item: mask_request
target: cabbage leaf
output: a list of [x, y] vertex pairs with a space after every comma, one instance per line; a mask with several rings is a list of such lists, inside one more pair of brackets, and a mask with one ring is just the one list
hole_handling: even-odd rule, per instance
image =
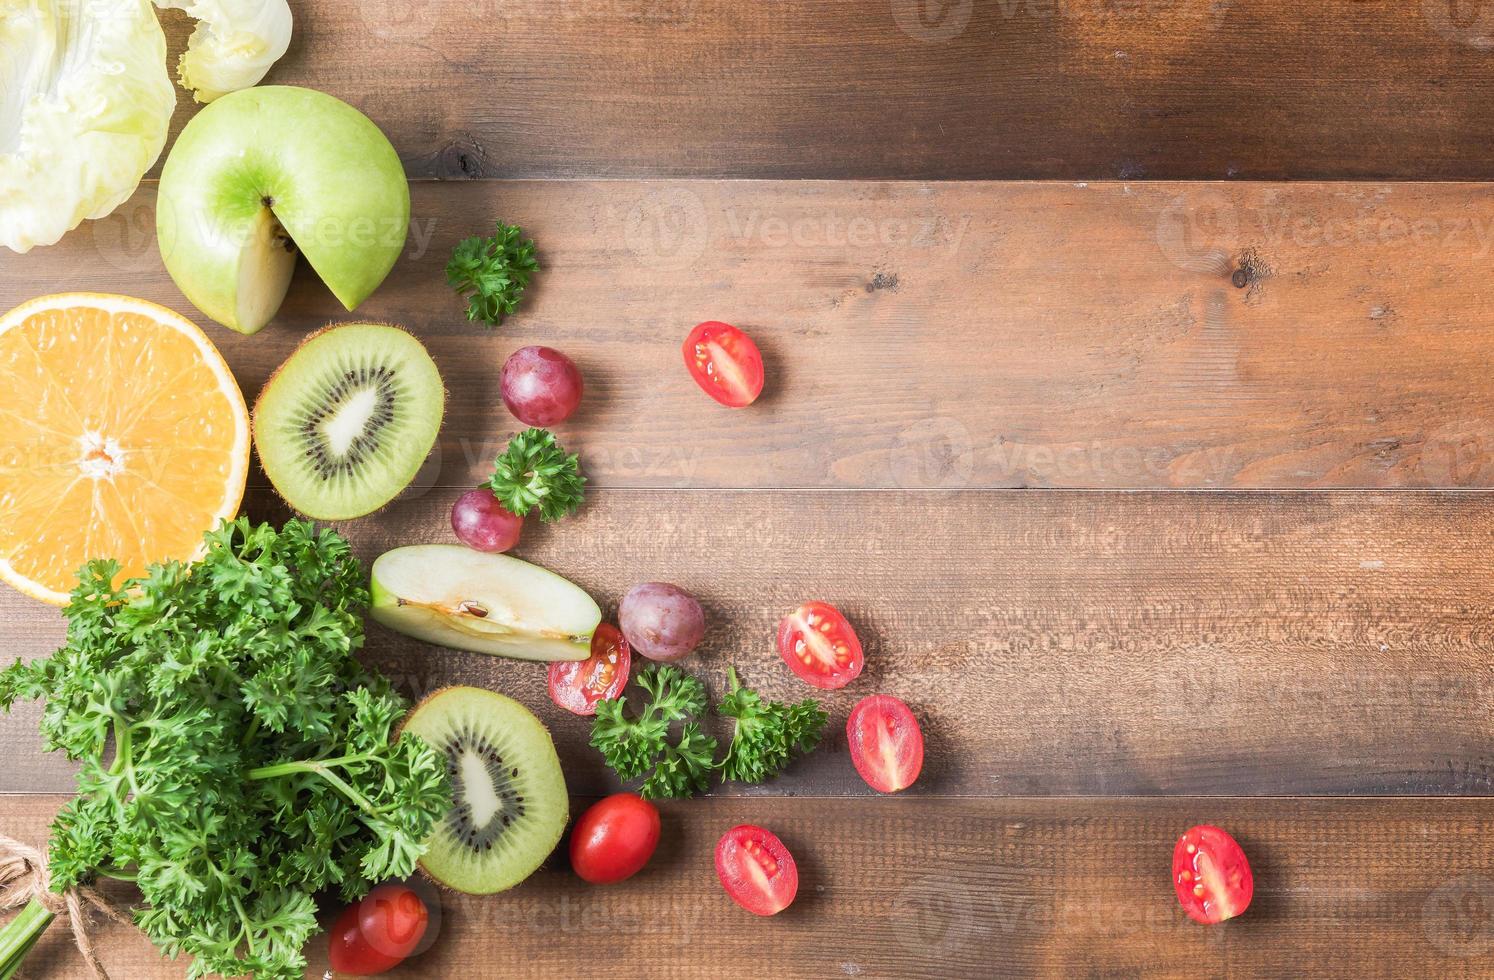
[[22, 253], [39, 244], [52, 244], [84, 219], [103, 217], [126, 200], [163, 149], [176, 96], [165, 66], [166, 40], [148, 0], [0, 0], [0, 244]]
[[292, 31], [292, 15], [286, 0], [154, 0], [161, 9], [180, 8], [199, 22], [178, 65], [179, 79], [183, 87], [190, 89], [198, 102], [206, 103], [228, 93], [257, 84], [287, 49]]
[[[176, 97], [166, 66], [166, 39], [150, 0], [0, 0], [0, 244], [17, 252], [54, 243], [84, 220], [104, 217], [130, 197], [165, 145]], [[155, 0], [156, 6], [181, 9], [199, 21], [178, 64], [179, 79], [200, 103], [257, 83], [288, 47], [293, 22], [286, 0]]]

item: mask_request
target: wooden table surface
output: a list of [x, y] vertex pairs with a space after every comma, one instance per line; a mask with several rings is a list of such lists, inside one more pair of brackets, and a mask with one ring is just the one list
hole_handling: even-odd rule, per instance
[[[1427, 0], [783, 0], [482, 0], [476, 4], [293, 0], [297, 38], [267, 81], [320, 87], [359, 106], [386, 130], [416, 183], [406, 256], [357, 316], [406, 324], [428, 342], [452, 394], [439, 450], [407, 496], [380, 515], [339, 525], [366, 559], [393, 545], [448, 539], [451, 500], [476, 482], [515, 425], [498, 400], [497, 371], [511, 349], [540, 342], [570, 353], [587, 376], [588, 400], [561, 432], [595, 487], [577, 519], [528, 531], [518, 553], [575, 579], [608, 609], [637, 580], [670, 579], [701, 595], [713, 624], [693, 666], [718, 690], [729, 664], [772, 696], [802, 694], [772, 649], [772, 624], [799, 600], [822, 597], [846, 610], [867, 645], [867, 674], [824, 699], [833, 719], [826, 745], [776, 782], [664, 806], [665, 844], [642, 877], [611, 889], [584, 887], [559, 858], [510, 894], [442, 902], [439, 942], [394, 976], [845, 977], [1130, 976], [1488, 976], [1494, 973], [1494, 765], [1489, 720], [1494, 701], [1494, 384], [1494, 183], [1494, 166], [1494, 5]], [[153, 237], [155, 185], [149, 180], [116, 214], [24, 256], [0, 254], [0, 309], [45, 291], [126, 291], [196, 315], [162, 270]], [[457, 681], [518, 696], [553, 730], [577, 808], [617, 787], [586, 742], [587, 725], [548, 702], [541, 668], [427, 647], [372, 627], [367, 654], [411, 697]], [[453, 244], [502, 217], [536, 238], [544, 271], [519, 314], [493, 334], [466, 323], [440, 272]], [[1195, 822], [1223, 823], [1242, 840], [1256, 873], [1256, 900], [1243, 919], [1208, 929], [1185, 920], [1168, 883], [1172, 841]], [[929, 759], [920, 783], [898, 798], [877, 798], [851, 770], [842, 726], [851, 704], [873, 690], [902, 696], [923, 719]], [[760, 921], [732, 905], [717, 885], [709, 854], [722, 830], [746, 820], [777, 829], [800, 861], [801, 898], [786, 914]], [[67, 763], [41, 753], [33, 706], [0, 721], [0, 831], [39, 842], [72, 782]], [[680, 337], [713, 317], [747, 328], [762, 346], [771, 380], [758, 406], [730, 413], [701, 396], [677, 363]], [[350, 318], [303, 267], [276, 322], [252, 338], [203, 322], [250, 397], [309, 328]], [[0, 591], [5, 656], [45, 655], [64, 635], [58, 611]], [[101, 928], [103, 958], [125, 978], [181, 976], [130, 929]], [[79, 977], [82, 965], [58, 926], [28, 965], [34, 977]], [[288, 517], [256, 470], [245, 509], [257, 519]], [[189, 28], [168, 12], [174, 52]]]

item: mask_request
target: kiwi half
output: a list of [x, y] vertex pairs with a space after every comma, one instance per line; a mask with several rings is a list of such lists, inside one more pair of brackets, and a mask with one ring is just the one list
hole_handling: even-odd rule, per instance
[[332, 521], [366, 515], [385, 505], [409, 485], [433, 447], [444, 413], [445, 390], [437, 367], [421, 343], [404, 329], [384, 324], [358, 323], [329, 327], [308, 336], [268, 381], [254, 406], [253, 421], [254, 441], [265, 472], [281, 496], [296, 510], [309, 517]]
[[419, 865], [429, 877], [448, 888], [470, 894], [488, 894], [512, 888], [534, 872], [559, 843], [568, 821], [568, 796], [560, 765], [549, 731], [526, 707], [503, 695], [473, 687], [449, 687], [432, 694], [413, 709], [402, 726], [427, 742], [445, 757], [454, 806], [435, 826]]

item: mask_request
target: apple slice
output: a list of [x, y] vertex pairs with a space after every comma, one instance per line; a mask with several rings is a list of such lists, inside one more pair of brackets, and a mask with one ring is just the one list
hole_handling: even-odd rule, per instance
[[163, 166], [157, 197], [157, 235], [166, 269], [188, 300], [212, 320], [244, 334], [254, 334], [274, 316], [286, 294], [298, 251], [347, 310], [353, 310], [383, 281], [405, 247], [411, 198], [400, 158], [379, 128], [355, 108], [327, 94], [293, 86], [260, 86], [224, 95], [201, 110], [184, 128]]
[[297, 249], [269, 208], [262, 208], [246, 226], [246, 244], [239, 254], [233, 324], [256, 325], [240, 332], [252, 333], [268, 322], [278, 310], [288, 290], [296, 262]]
[[586, 660], [590, 654], [591, 636], [601, 621], [601, 611], [593, 599], [567, 579], [540, 567], [503, 554], [489, 554], [454, 545], [419, 545], [398, 548], [381, 555], [372, 566], [372, 618], [390, 629], [427, 642], [456, 649], [543, 662]]

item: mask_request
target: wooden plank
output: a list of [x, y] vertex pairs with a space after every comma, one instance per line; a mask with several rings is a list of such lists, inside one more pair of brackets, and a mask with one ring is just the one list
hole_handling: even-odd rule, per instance
[[[1494, 856], [1481, 845], [1494, 830], [1488, 801], [1235, 799], [925, 800], [717, 799], [664, 806], [664, 842], [649, 868], [624, 885], [596, 889], [569, 874], [562, 855], [517, 890], [489, 898], [441, 896], [439, 931], [430, 950], [388, 977], [590, 976], [600, 956], [610, 977], [718, 977], [722, 963], [750, 963], [776, 977], [865, 977], [1198, 976], [1486, 977], [1494, 967]], [[1221, 927], [1199, 927], [1182, 916], [1168, 878], [1175, 837], [1195, 822], [1218, 822], [1231, 829], [1248, 852], [1256, 877], [1255, 901], [1244, 916]], [[802, 880], [796, 905], [772, 919], [758, 919], [732, 905], [717, 884], [710, 853], [721, 832], [742, 821], [776, 830], [795, 854]], [[127, 927], [98, 926], [103, 960], [115, 974], [141, 980], [182, 976]], [[0, 797], [0, 825], [9, 833], [39, 842], [61, 797]], [[53, 924], [30, 964], [36, 976], [76, 975], [79, 968], [62, 926]], [[309, 947], [309, 978], [326, 967], [324, 938]]]
[[[444, 371], [451, 397], [441, 452], [421, 480], [446, 485], [475, 485], [515, 424], [498, 402], [497, 377], [503, 358], [521, 343], [553, 344], [577, 359], [590, 385], [582, 411], [560, 430], [566, 445], [581, 450], [593, 484], [612, 487], [1486, 487], [1494, 485], [1494, 390], [1486, 382], [1494, 285], [1486, 273], [1494, 238], [1492, 185], [946, 184], [780, 182], [487, 182], [414, 185], [415, 217], [407, 257], [358, 315], [406, 324], [426, 340]], [[0, 263], [0, 308], [45, 291], [84, 288], [129, 292], [190, 310], [163, 272], [154, 244], [154, 191], [148, 184], [124, 210], [47, 248]], [[523, 311], [494, 334], [467, 323], [441, 272], [454, 242], [489, 228], [493, 216], [520, 222], [540, 243], [545, 269]], [[680, 365], [679, 342], [696, 321], [723, 318], [750, 330], [764, 350], [771, 379], [766, 395], [749, 411], [725, 411], [698, 392]], [[349, 317], [304, 267], [277, 323], [252, 338], [209, 326], [251, 396], [308, 329]]]
[[[1236, 3], [1229, 0], [879, 0], [807, 0], [746, 5], [732, 0], [526, 0], [442, 6], [439, 17], [421, 5], [363, 0], [296, 0], [296, 40], [267, 82], [309, 85], [353, 101], [386, 129], [414, 177], [680, 176], [874, 178], [1487, 178], [1494, 111], [1487, 108], [1494, 26], [1479, 6], [1442, 1], [1377, 4], [1368, 16], [1360, 0]], [[191, 25], [180, 15], [165, 17], [178, 48]], [[177, 126], [195, 109], [183, 94]]]
[[[771, 697], [797, 698], [813, 693], [785, 670], [772, 643], [777, 618], [808, 598], [829, 600], [847, 612], [865, 642], [869, 667], [857, 684], [822, 697], [832, 717], [825, 746], [773, 784], [724, 791], [792, 795], [867, 795], [848, 760], [843, 725], [856, 700], [877, 691], [898, 695], [917, 709], [930, 745], [926, 770], [915, 792], [934, 795], [1152, 795], [1487, 794], [1494, 788], [1488, 755], [1490, 608], [1494, 601], [1494, 514], [1485, 494], [703, 493], [595, 491], [578, 517], [552, 527], [530, 525], [518, 554], [569, 575], [608, 609], [638, 580], [673, 580], [702, 597], [712, 626], [690, 665], [719, 693], [728, 664]], [[413, 699], [453, 682], [504, 690], [536, 710], [555, 736], [575, 792], [598, 793], [615, 785], [587, 741], [590, 726], [549, 703], [543, 667], [425, 646], [374, 627], [367, 653]], [[400, 544], [451, 540], [447, 515], [454, 491], [435, 491], [343, 528], [366, 559]], [[38, 754], [33, 708], [0, 723], [0, 756], [23, 761], [0, 774], [0, 790], [62, 790], [71, 784], [59, 761]], [[6, 590], [0, 597], [0, 630], [12, 655], [40, 655], [62, 636], [52, 611]], [[258, 495], [250, 513], [278, 521], [285, 513]]]

